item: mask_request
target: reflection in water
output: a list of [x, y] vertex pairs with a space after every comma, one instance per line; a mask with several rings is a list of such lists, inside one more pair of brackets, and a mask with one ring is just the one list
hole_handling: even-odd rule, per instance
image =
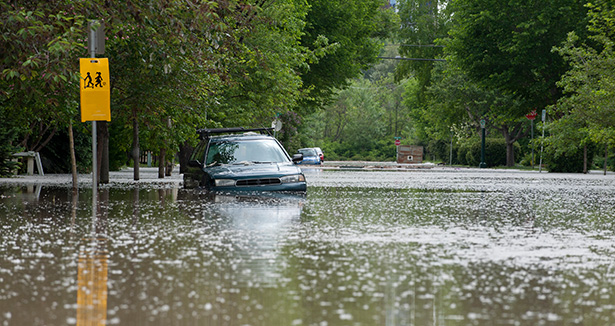
[[81, 250], [79, 256], [78, 268], [77, 297], [77, 325], [81, 326], [100, 325], [105, 325], [107, 317], [107, 293], [108, 253], [106, 249], [106, 239], [88, 239], [88, 243]]
[[92, 200], [92, 228], [90, 237], [84, 239], [85, 243], [80, 247], [78, 262], [77, 299], [77, 326], [107, 325], [107, 289], [108, 257], [106, 234], [109, 197], [109, 189], [102, 189], [99, 193], [98, 198], [94, 197]]
[[215, 195], [189, 190], [131, 186], [101, 192], [95, 219], [91, 214], [92, 199], [87, 189], [77, 196], [68, 189], [43, 187], [37, 200], [23, 188], [0, 189], [0, 325], [250, 325], [454, 325], [615, 325], [615, 247], [613, 243], [615, 210], [615, 179], [565, 178], [549, 175], [548, 179], [485, 177], [478, 174], [390, 173], [334, 172], [323, 171], [307, 175], [311, 187], [306, 197]]
[[274, 286], [280, 276], [280, 270], [282, 249], [293, 227], [300, 221], [301, 209], [303, 207], [305, 198], [301, 195], [278, 194], [269, 196], [245, 195], [215, 195], [209, 210], [204, 218], [204, 222], [210, 225], [215, 224], [220, 227], [228, 241], [232, 241], [237, 250], [234, 256], [236, 274], [230, 276], [241, 284], [251, 286]]

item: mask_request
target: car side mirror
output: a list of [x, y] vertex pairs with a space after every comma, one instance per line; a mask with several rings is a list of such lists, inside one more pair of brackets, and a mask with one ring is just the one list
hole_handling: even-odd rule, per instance
[[188, 165], [189, 167], [202, 168], [202, 163], [197, 160], [190, 160], [188, 163]]
[[294, 154], [292, 158], [292, 161], [295, 163], [299, 162], [303, 160], [303, 154]]

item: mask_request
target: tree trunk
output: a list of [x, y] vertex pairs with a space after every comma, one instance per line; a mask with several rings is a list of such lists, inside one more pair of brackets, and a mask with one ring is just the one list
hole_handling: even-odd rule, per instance
[[172, 175], [172, 171], [174, 166], [174, 160], [170, 160], [170, 161], [165, 162], [165, 176], [171, 177], [170, 176]]
[[98, 128], [98, 148], [99, 146], [98, 154], [99, 152], [98, 160], [100, 164], [98, 165], [99, 181], [100, 183], [107, 184], [109, 183], [109, 129], [107, 121], [99, 121]]
[[514, 167], [515, 163], [514, 143], [523, 137], [527, 136], [529, 130], [524, 132], [523, 123], [517, 123], [510, 131], [508, 125], [502, 125], [500, 128], [496, 127], [496, 129], [500, 130], [503, 135], [505, 139], [506, 145], [506, 167]]
[[160, 151], [158, 163], [158, 178], [162, 179], [165, 175], [165, 171], [166, 159], [165, 161], [166, 153], [166, 149], [161, 148]]
[[608, 161], [608, 144], [609, 143], [605, 144], [605, 148], [604, 165], [604, 175], [608, 174], [607, 173]]
[[73, 192], [74, 192], [78, 190], [78, 180], [77, 169], [75, 153], [74, 146], [74, 138], [72, 124], [72, 119], [69, 123], [69, 128], [68, 132], [69, 140], [69, 147], [71, 164], [72, 184], [72, 188]]
[[506, 166], [509, 167], [514, 167], [515, 163], [514, 148], [514, 142], [507, 142], [506, 145]]
[[511, 133], [508, 132], [508, 128], [504, 128], [503, 127], [502, 132], [504, 136], [506, 145], [506, 166], [509, 167], [513, 167], [515, 163], [514, 150], [514, 140], [511, 134]]
[[134, 171], [134, 180], [137, 181], [139, 180], [139, 127], [137, 119], [137, 114], [136, 109], [134, 106], [132, 111], [133, 125], [133, 142], [132, 153], [131, 151], [133, 161]]
[[180, 174], [186, 172], [188, 166], [188, 162], [193, 151], [193, 147], [188, 144], [188, 142], [183, 142], [185, 143], [180, 146], [179, 157], [180, 170], [179, 172]]

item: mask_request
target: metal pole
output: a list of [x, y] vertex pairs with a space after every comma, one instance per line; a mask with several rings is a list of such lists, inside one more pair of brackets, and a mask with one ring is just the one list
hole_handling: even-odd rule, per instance
[[542, 170], [542, 159], [543, 155], [544, 139], [545, 127], [546, 115], [546, 111], [544, 108], [542, 111], [542, 122], [543, 122], [542, 126], [542, 130], [541, 149], [540, 157], [539, 170], [539, 174]]
[[483, 118], [480, 123], [481, 125], [482, 130], [481, 149], [481, 161], [479, 165], [479, 168], [486, 168], [487, 166], [485, 160], [485, 130], [486, 122]]
[[531, 145], [532, 143], [531, 150], [531, 162], [532, 170], [534, 167], [534, 146], [533, 142], [534, 134], [533, 129], [534, 131], [533, 124], [533, 119], [529, 121], [531, 121]]
[[545, 127], [544, 126], [544, 121], [543, 123], [542, 137], [541, 142], [541, 149], [539, 165], [539, 172], [543, 171], [542, 170], [542, 159], [544, 143], [544, 131]]
[[[93, 202], [93, 209], [95, 209], [97, 193], [97, 139], [96, 121], [94, 119], [92, 122], [92, 180]], [[95, 59], [96, 55], [96, 31], [90, 27], [89, 31], [90, 45], [90, 57]], [[87, 26], [91, 27], [90, 25]]]
[[450, 150], [449, 157], [449, 166], [452, 166], [453, 147], [453, 136], [451, 132]]

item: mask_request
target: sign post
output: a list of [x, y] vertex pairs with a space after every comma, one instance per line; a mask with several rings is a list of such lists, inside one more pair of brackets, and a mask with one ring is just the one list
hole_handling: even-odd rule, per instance
[[[80, 73], [81, 117], [83, 122], [92, 120], [92, 179], [93, 205], [95, 205], [97, 198], [97, 189], [98, 185], [97, 178], [98, 174], [97, 169], [97, 138], [96, 120], [103, 120], [110, 121], [110, 84], [108, 59], [104, 58], [96, 59], [96, 54], [104, 54], [104, 25], [100, 22], [95, 20], [88, 23], [88, 45], [90, 53], [90, 58], [80, 58]], [[93, 211], [97, 208], [93, 206]]]
[[543, 109], [542, 112], [542, 130], [541, 149], [539, 167], [539, 174], [542, 170], [542, 160], [544, 144], [545, 123], [546, 119], [546, 109]]
[[533, 125], [533, 121], [534, 121], [537, 115], [536, 110], [533, 110], [533, 111], [527, 114], [526, 113], [526, 118], [530, 120], [531, 124], [531, 140], [532, 144], [531, 149], [531, 162], [532, 170], [534, 167], [534, 149], [533, 142], [534, 134], [533, 129], [534, 129]]

